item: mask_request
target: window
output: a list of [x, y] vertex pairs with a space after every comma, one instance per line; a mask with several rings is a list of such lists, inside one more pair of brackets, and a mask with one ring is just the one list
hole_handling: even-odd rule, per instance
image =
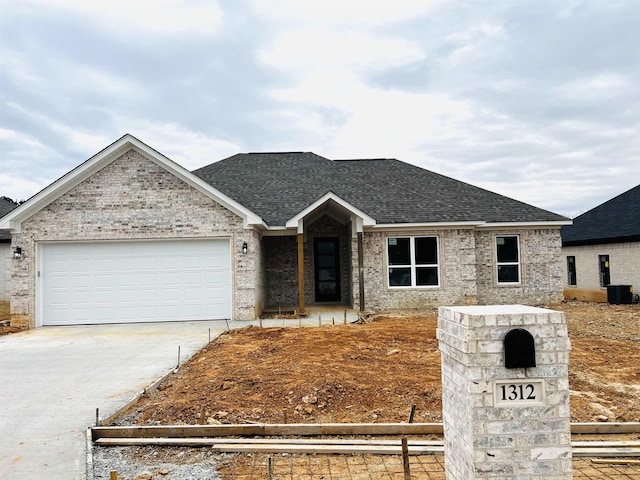
[[577, 282], [576, 265], [575, 256], [567, 256], [567, 261], [568, 283], [569, 286], [576, 286]]
[[520, 268], [519, 245], [519, 238], [516, 234], [511, 236], [500, 236], [496, 237], [497, 280], [499, 284], [520, 284]]
[[431, 287], [439, 285], [438, 242], [437, 237], [391, 237], [387, 239], [388, 255], [388, 278], [390, 287]]
[[600, 286], [605, 287], [610, 284], [610, 270], [609, 255], [599, 255], [600, 275]]

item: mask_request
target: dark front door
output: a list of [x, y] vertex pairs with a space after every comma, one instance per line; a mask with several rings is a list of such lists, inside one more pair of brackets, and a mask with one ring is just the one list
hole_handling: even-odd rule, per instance
[[315, 300], [318, 302], [327, 302], [331, 301], [336, 302], [340, 301], [340, 272], [339, 249], [339, 242], [338, 238], [316, 238], [314, 242], [315, 284]]

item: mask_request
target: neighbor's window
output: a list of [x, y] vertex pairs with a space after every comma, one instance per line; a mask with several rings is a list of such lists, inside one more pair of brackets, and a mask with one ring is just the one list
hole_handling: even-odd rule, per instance
[[497, 279], [499, 284], [516, 284], [520, 283], [520, 267], [519, 244], [519, 238], [516, 234], [509, 236], [496, 236], [496, 243], [497, 273]]
[[390, 287], [430, 287], [439, 285], [438, 240], [434, 235], [430, 237], [391, 237], [387, 239], [388, 255], [388, 278]]
[[610, 278], [610, 270], [609, 255], [599, 255], [600, 284], [601, 287], [605, 287], [609, 285], [611, 281]]
[[568, 284], [570, 286], [576, 286], [577, 284], [576, 263], [575, 256], [567, 256], [567, 262]]

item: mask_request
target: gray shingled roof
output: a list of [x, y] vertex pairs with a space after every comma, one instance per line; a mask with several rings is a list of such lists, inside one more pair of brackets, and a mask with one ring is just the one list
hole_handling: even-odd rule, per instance
[[[9, 201], [6, 197], [0, 197], [0, 218], [7, 214], [16, 208], [18, 206], [13, 201]], [[0, 230], [0, 242], [5, 242], [11, 239], [10, 232], [6, 230]]]
[[564, 217], [439, 174], [394, 159], [342, 160], [333, 161], [309, 152], [289, 152], [285, 153], [256, 153], [238, 154], [193, 171], [194, 174], [257, 214], [270, 226], [280, 226], [327, 193], [332, 192], [375, 219], [380, 224], [477, 221], [496, 222], [532, 222], [565, 221]]
[[562, 241], [564, 246], [640, 241], [640, 185], [637, 186], [594, 208], [575, 218], [572, 226], [562, 226], [561, 231]]

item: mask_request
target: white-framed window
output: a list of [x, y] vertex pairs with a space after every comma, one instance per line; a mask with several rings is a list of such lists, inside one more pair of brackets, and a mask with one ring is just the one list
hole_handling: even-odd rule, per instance
[[418, 237], [387, 237], [388, 287], [439, 287], [439, 269], [438, 236], [420, 236]]
[[504, 235], [502, 236], [496, 236], [496, 255], [497, 277], [497, 284], [510, 285], [520, 284], [521, 280], [521, 276], [519, 235]]

